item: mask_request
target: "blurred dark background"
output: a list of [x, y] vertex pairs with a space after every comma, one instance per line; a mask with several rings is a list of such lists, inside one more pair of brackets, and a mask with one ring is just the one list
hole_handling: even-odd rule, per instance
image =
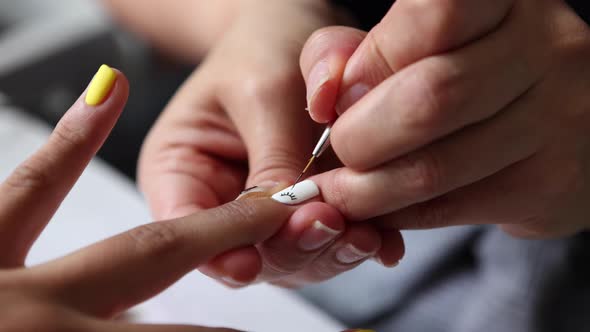
[[128, 105], [111, 135], [99, 153], [100, 157], [131, 178], [135, 178], [136, 164], [142, 141], [151, 126], [174, 92], [190, 73], [192, 68], [170, 62], [157, 54], [141, 41], [119, 28], [109, 17], [97, 0], [60, 0], [54, 1], [32, 0], [0, 0], [0, 93], [5, 95], [11, 103], [54, 125], [84, 89], [99, 66], [105, 63], [124, 71], [130, 80], [131, 90]]

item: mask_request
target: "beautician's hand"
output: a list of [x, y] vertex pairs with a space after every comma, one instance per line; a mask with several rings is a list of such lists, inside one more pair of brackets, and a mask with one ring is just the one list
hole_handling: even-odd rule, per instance
[[[139, 167], [139, 182], [156, 219], [175, 217], [214, 207], [232, 200], [246, 187], [258, 185], [273, 187], [275, 182], [292, 183], [307, 161], [319, 133], [305, 110], [305, 87], [298, 65], [299, 55], [305, 41], [315, 29], [334, 22], [331, 10], [320, 2], [312, 1], [281, 1], [274, 2], [262, 1], [249, 12], [244, 12], [172, 100], [146, 140]], [[294, 286], [326, 279], [352, 268], [376, 254], [387, 264], [395, 263], [403, 253], [398, 231], [378, 233], [372, 225], [362, 224], [346, 226], [338, 212], [325, 204], [317, 202], [300, 209], [274, 238], [258, 246], [237, 250], [218, 257], [202, 271], [230, 286], [242, 286], [253, 281], [271, 281], [283, 285]], [[391, 244], [380, 251], [382, 238], [386, 237]], [[345, 257], [345, 261], [338, 261], [335, 257]], [[344, 254], [335, 255], [341, 248]]]
[[86, 98], [80, 98], [64, 116], [45, 145], [13, 172], [0, 187], [0, 331], [191, 331], [198, 332], [231, 330], [183, 326], [156, 326], [129, 324], [107, 320], [128, 308], [152, 297], [210, 258], [230, 249], [263, 241], [276, 232], [293, 210], [268, 198], [246, 199], [178, 219], [147, 224], [98, 243], [67, 256], [35, 267], [27, 268], [23, 265], [29, 249], [57, 209], [61, 202], [109, 133], [125, 104], [128, 93], [128, 82], [121, 73], [104, 67], [96, 76]]
[[[346, 28], [329, 28], [316, 33], [308, 42], [300, 60], [308, 84], [312, 117], [321, 123], [335, 119], [334, 106], [341, 115], [333, 126], [332, 144], [340, 160], [347, 166], [315, 177], [326, 201], [336, 207], [350, 220], [376, 219], [384, 227], [425, 228], [465, 224], [498, 224], [510, 234], [523, 237], [551, 237], [573, 233], [589, 227], [590, 171], [590, 98], [590, 32], [587, 25], [561, 0], [439, 1], [398, 0], [381, 23], [368, 34]], [[353, 55], [340, 49], [341, 44], [358, 46]], [[319, 72], [327, 73], [323, 79], [312, 79]], [[327, 82], [319, 87], [312, 85], [318, 81]]]

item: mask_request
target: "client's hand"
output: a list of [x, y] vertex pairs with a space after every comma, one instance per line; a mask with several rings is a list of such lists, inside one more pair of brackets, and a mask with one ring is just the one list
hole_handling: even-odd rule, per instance
[[109, 133], [125, 104], [128, 93], [128, 82], [122, 74], [107, 67], [102, 67], [85, 95], [64, 116], [44, 147], [21, 165], [0, 185], [0, 309], [0, 331], [230, 331], [186, 326], [144, 326], [106, 320], [118, 313], [155, 295], [208, 259], [226, 250], [263, 241], [275, 233], [292, 212], [291, 208], [264, 197], [245, 199], [179, 219], [147, 224], [81, 250], [73, 254], [39, 266], [24, 268], [24, 262], [28, 251], [61, 202]]

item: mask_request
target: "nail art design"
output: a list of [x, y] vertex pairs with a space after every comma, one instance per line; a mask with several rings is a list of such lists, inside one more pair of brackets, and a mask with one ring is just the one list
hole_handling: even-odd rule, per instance
[[262, 187], [258, 186], [254, 186], [243, 190], [240, 194], [236, 199], [237, 200], [238, 200], [249, 194], [256, 193], [261, 193], [266, 191], [267, 190]]
[[296, 184], [294, 187], [290, 186], [283, 190], [273, 195], [272, 198], [277, 201], [284, 204], [291, 205], [295, 205], [300, 204], [314, 197], [318, 196], [320, 192], [318, 187], [312, 180], [306, 180]]

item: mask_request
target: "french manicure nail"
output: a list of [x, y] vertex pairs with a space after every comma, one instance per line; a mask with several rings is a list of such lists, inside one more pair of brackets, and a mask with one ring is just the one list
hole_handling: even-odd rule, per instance
[[99, 105], [103, 103], [113, 87], [115, 83], [117, 76], [116, 72], [107, 65], [102, 65], [97, 72], [93, 78], [88, 88], [87, 93], [85, 99], [86, 104], [90, 106], [95, 106]]
[[399, 265], [399, 261], [394, 262], [389, 264], [385, 263], [379, 256], [375, 256], [374, 259], [376, 262], [383, 266], [388, 268], [392, 268], [397, 266]]
[[283, 190], [278, 192], [272, 196], [272, 199], [284, 204], [291, 205], [295, 205], [300, 204], [310, 199], [319, 195], [319, 188], [312, 180], [306, 180], [298, 183], [294, 186], [290, 186]]
[[243, 287], [249, 285], [246, 283], [237, 281], [234, 279], [230, 277], [222, 277], [221, 280], [231, 286], [236, 287]]
[[311, 251], [316, 250], [324, 246], [335, 239], [340, 233], [340, 231], [331, 228], [325, 225], [320, 221], [316, 220], [311, 226], [303, 232], [298, 242], [299, 248], [304, 251]]
[[319, 91], [322, 86], [330, 79], [330, 75], [329, 64], [327, 61], [319, 61], [312, 69], [309, 75], [307, 85], [307, 96], [308, 104], [310, 104], [315, 96]]
[[342, 94], [336, 106], [336, 112], [340, 115], [353, 105], [370, 91], [370, 87], [363, 83], [358, 83], [353, 85], [349, 90]]
[[336, 259], [341, 263], [345, 264], [349, 264], [357, 262], [367, 258], [372, 255], [372, 253], [363, 251], [357, 248], [353, 244], [349, 244], [339, 249], [336, 253]]

